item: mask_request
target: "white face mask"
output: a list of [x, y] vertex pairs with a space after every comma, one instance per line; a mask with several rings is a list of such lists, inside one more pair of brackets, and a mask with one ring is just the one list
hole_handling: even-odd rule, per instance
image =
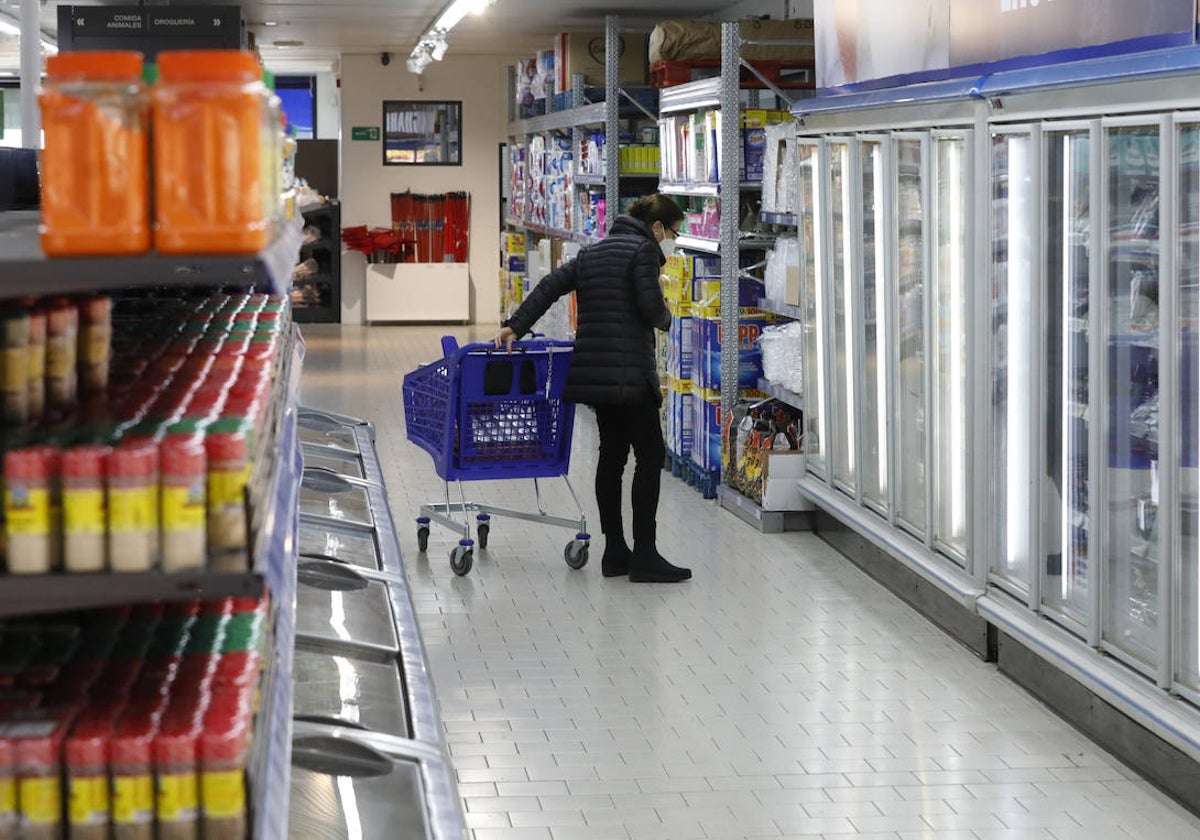
[[674, 255], [676, 248], [676, 241], [674, 238], [666, 237], [660, 243], [660, 247], [665, 257], [669, 258]]

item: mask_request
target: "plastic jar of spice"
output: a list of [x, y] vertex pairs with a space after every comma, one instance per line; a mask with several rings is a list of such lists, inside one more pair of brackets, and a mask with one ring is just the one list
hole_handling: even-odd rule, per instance
[[4, 458], [6, 543], [8, 571], [13, 574], [43, 574], [50, 572], [52, 559], [49, 471], [50, 459], [45, 449], [38, 447], [9, 451]]
[[17, 778], [17, 798], [22, 840], [60, 840], [62, 827], [61, 748], [66, 721], [56, 712], [46, 711], [44, 715], [7, 726], [7, 733], [14, 743]]
[[0, 737], [0, 840], [15, 840], [17, 833], [17, 796], [15, 754], [13, 743], [6, 737]]
[[79, 306], [78, 369], [80, 392], [86, 396], [101, 394], [107, 389], [112, 348], [112, 300], [104, 296], [93, 296], [84, 299]]
[[156, 801], [158, 818], [159, 840], [199, 840], [199, 782], [197, 762], [197, 746], [200, 730], [198, 721], [181, 716], [164, 722], [163, 729], [154, 741], [154, 760], [157, 773]]
[[80, 446], [64, 451], [63, 459], [64, 562], [67, 570], [75, 572], [97, 572], [106, 569], [106, 515], [105, 483], [111, 449], [105, 446]]
[[47, 58], [46, 79], [39, 96], [45, 141], [41, 155], [42, 247], [47, 254], [56, 256], [143, 253], [149, 249], [151, 239], [148, 180], [148, 113], [144, 85], [142, 56], [133, 52], [64, 52]]
[[152, 761], [152, 747], [156, 732], [154, 722], [147, 716], [125, 714], [112, 740], [111, 751], [112, 819], [114, 840], [154, 840], [155, 797]]
[[31, 328], [30, 315], [24, 311], [0, 313], [0, 410], [0, 418], [7, 427], [22, 426], [30, 420], [28, 378], [28, 360]]
[[207, 463], [203, 436], [185, 424], [179, 424], [168, 433], [161, 446], [161, 480], [162, 568], [167, 571], [203, 568], [206, 556], [206, 505]]
[[232, 837], [243, 837], [246, 832], [246, 798], [245, 771], [249, 740], [248, 713], [237, 706], [213, 703], [205, 719], [205, 728], [199, 743], [200, 781], [204, 840], [221, 840]]
[[108, 774], [109, 740], [111, 736], [111, 719], [94, 718], [78, 722], [66, 740], [64, 752], [66, 765], [68, 804], [67, 811], [71, 840], [107, 840], [110, 814], [110, 794]]
[[154, 568], [158, 564], [159, 546], [159, 490], [158, 447], [152, 442], [124, 443], [111, 453], [109, 464], [108, 507], [108, 544], [112, 570], [120, 572], [140, 572]]
[[205, 441], [208, 464], [208, 541], [210, 550], [218, 552], [244, 552], [248, 545], [248, 528], [245, 493], [250, 477], [252, 465], [250, 459], [249, 442], [253, 429], [252, 425], [243, 418], [230, 417], [222, 420], [209, 428]]
[[268, 90], [262, 81], [260, 69], [252, 53], [237, 51], [164, 51], [157, 56], [160, 77], [153, 94], [154, 164], [156, 222], [155, 245], [163, 253], [254, 253], [268, 245], [273, 209], [265, 149], [271, 142], [268, 120]]
[[46, 396], [48, 409], [64, 412], [71, 410], [76, 404], [78, 392], [77, 360], [78, 356], [78, 310], [70, 301], [62, 299], [53, 303], [47, 310], [46, 379]]
[[30, 314], [30, 325], [28, 351], [26, 365], [29, 414], [34, 421], [39, 420], [45, 411], [46, 395], [45, 375], [46, 365], [47, 321], [46, 313], [40, 309], [34, 309]]

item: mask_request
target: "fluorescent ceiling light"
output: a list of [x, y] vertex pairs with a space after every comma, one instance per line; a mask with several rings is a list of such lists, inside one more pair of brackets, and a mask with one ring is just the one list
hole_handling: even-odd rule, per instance
[[441, 61], [449, 47], [445, 37], [469, 13], [481, 13], [497, 0], [454, 0], [440, 14], [430, 28], [423, 34], [412, 52], [407, 64], [409, 71], [419, 75], [432, 60]]
[[278, 21], [268, 20], [263, 22], [263, 26], [273, 27], [278, 25]]

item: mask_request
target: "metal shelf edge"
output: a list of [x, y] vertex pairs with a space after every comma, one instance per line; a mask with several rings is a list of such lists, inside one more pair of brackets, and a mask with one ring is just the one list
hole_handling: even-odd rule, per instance
[[758, 389], [778, 400], [792, 407], [804, 411], [804, 401], [802, 396], [780, 386], [764, 378], [760, 377], [758, 381]]
[[39, 213], [28, 211], [11, 211], [0, 215], [0, 286], [0, 299], [26, 296], [35, 285], [39, 294], [96, 292], [134, 287], [201, 287], [222, 286], [261, 287], [276, 294], [287, 294], [291, 287], [291, 273], [298, 260], [302, 236], [300, 227], [293, 223], [285, 225], [271, 244], [257, 255], [198, 255], [178, 256], [154, 254], [126, 257], [47, 258], [41, 251], [38, 234]]

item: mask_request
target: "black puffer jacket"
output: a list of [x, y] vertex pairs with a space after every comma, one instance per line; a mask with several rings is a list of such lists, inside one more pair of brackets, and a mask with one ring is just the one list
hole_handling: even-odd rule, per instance
[[527, 299], [504, 325], [523, 336], [558, 298], [574, 290], [577, 294], [578, 320], [574, 356], [563, 394], [567, 401], [597, 405], [661, 402], [655, 359], [655, 328], [666, 330], [670, 325], [670, 316], [663, 298], [659, 278], [665, 259], [647, 224], [624, 214], [616, 219], [605, 239], [582, 249], [578, 256], [541, 280]]

